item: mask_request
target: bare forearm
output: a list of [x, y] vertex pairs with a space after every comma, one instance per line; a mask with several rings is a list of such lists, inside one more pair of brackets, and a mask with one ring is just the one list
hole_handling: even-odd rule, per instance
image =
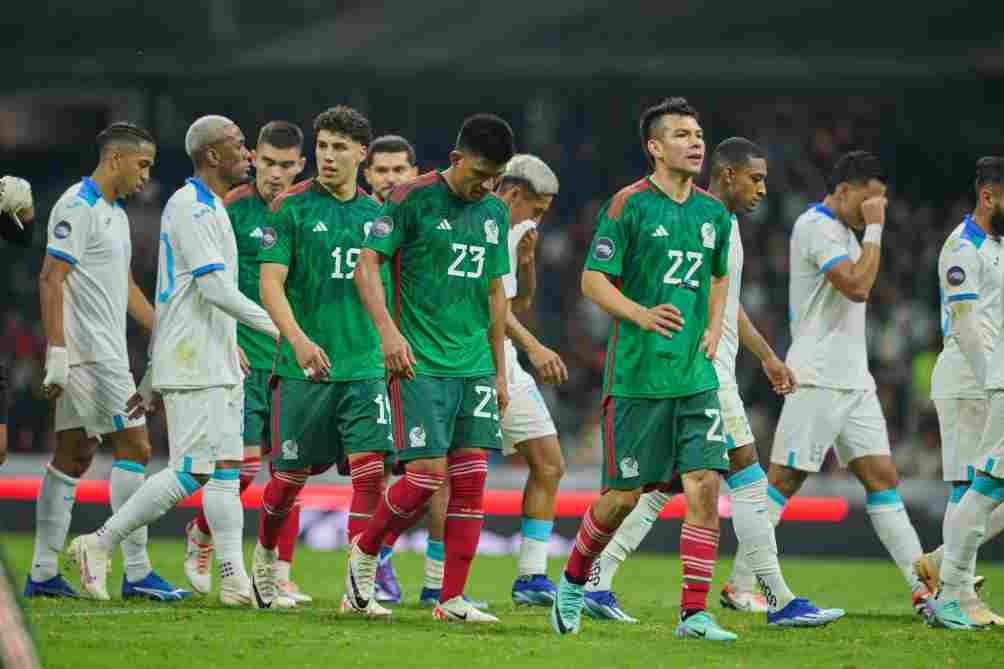
[[509, 305], [504, 292], [501, 279], [494, 279], [492, 285], [492, 292], [490, 296], [490, 307], [491, 319], [488, 332], [490, 347], [497, 375], [504, 376], [506, 372], [505, 367], [504, 341], [509, 310]]
[[728, 288], [727, 276], [721, 277], [712, 277], [712, 282], [709, 294], [709, 319], [708, 324], [710, 328], [721, 331], [723, 325], [725, 308], [727, 300]]
[[263, 306], [278, 329], [282, 337], [291, 342], [298, 341], [305, 336], [296, 319], [288, 300], [282, 282], [262, 278], [260, 286], [260, 292]]
[[380, 279], [379, 259], [364, 251], [356, 267], [354, 280], [363, 305], [381, 336], [391, 327], [396, 327], [389, 312], [383, 285]]
[[738, 318], [738, 332], [740, 344], [755, 355], [761, 361], [765, 361], [776, 356], [776, 354], [768, 343], [749, 318], [743, 307], [740, 304]]
[[517, 318], [511, 309], [507, 312], [506, 321], [506, 334], [522, 351], [528, 351], [540, 345], [539, 341]]
[[63, 319], [63, 297], [62, 284], [43, 278], [40, 284], [40, 305], [43, 329], [43, 333], [49, 346], [66, 347]]
[[640, 311], [645, 310], [642, 306], [625, 296], [610, 280], [604, 273], [587, 270], [583, 274], [581, 285], [584, 296], [616, 319], [627, 321], [634, 321]]
[[130, 315], [135, 320], [148, 332], [152, 332], [154, 325], [155, 317], [155, 313], [154, 309], [134, 280], [130, 277], [129, 291], [127, 308]]
[[535, 263], [533, 262], [519, 264], [517, 272], [517, 294], [512, 300], [510, 305], [512, 311], [523, 312], [528, 310], [532, 304], [535, 295], [536, 281]]
[[862, 253], [858, 260], [853, 266], [853, 274], [854, 280], [861, 292], [868, 296], [876, 280], [880, 265], [881, 251], [881, 247], [875, 244], [864, 244], [862, 247]]

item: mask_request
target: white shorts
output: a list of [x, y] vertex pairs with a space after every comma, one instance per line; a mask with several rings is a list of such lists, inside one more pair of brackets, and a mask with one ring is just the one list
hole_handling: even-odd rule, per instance
[[998, 478], [1004, 478], [1004, 390], [990, 390], [988, 401], [988, 416], [981, 441], [980, 450], [981, 455], [977, 463], [977, 469]]
[[197, 474], [213, 474], [218, 461], [232, 460], [240, 462], [243, 458], [243, 409], [244, 399], [243, 384], [184, 391], [163, 391], [167, 422], [170, 460], [170, 466], [176, 471]]
[[718, 391], [718, 399], [727, 435], [732, 438], [729, 444], [730, 450], [754, 443], [755, 439], [737, 385], [722, 385]]
[[66, 386], [59, 398], [55, 401], [54, 428], [56, 432], [83, 428], [88, 437], [100, 439], [101, 435], [145, 425], [145, 417], [133, 420], [126, 415], [126, 405], [129, 399], [137, 390], [127, 362], [123, 361], [103, 361], [70, 365]]
[[982, 464], [980, 456], [986, 452], [982, 450], [982, 439], [988, 418], [989, 404], [986, 399], [936, 399], [934, 402], [940, 426], [942, 460], [943, 464], [943, 481], [972, 481], [976, 465]]
[[517, 452], [515, 446], [526, 441], [557, 434], [556, 429], [545, 402], [535, 382], [534, 385], [510, 388], [510, 403], [501, 423], [503, 455], [512, 455]]
[[863, 456], [891, 455], [885, 419], [875, 390], [851, 390], [811, 387], [803, 387], [785, 398], [771, 453], [771, 462], [807, 472], [818, 472], [830, 448], [835, 447], [837, 458], [842, 467]]

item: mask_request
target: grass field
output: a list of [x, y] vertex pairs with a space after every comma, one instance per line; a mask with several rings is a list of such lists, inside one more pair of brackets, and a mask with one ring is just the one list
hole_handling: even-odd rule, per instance
[[[911, 614], [905, 586], [892, 564], [884, 561], [787, 559], [783, 562], [788, 582], [821, 605], [844, 607], [849, 617], [823, 630], [778, 630], [768, 628], [761, 617], [720, 611], [715, 598], [712, 608], [723, 625], [741, 635], [738, 644], [723, 644], [674, 638], [681, 571], [676, 557], [637, 556], [621, 570], [617, 584], [623, 607], [644, 621], [639, 626], [586, 620], [581, 636], [557, 638], [550, 631], [544, 609], [517, 608], [508, 601], [515, 559], [480, 557], [475, 561], [469, 593], [490, 600], [502, 624], [488, 627], [451, 625], [432, 621], [430, 611], [411, 603], [396, 608], [391, 622], [366, 621], [337, 613], [344, 579], [344, 553], [325, 553], [300, 549], [293, 576], [316, 600], [291, 611], [224, 610], [214, 598], [175, 604], [35, 600], [28, 603], [28, 613], [46, 667], [172, 668], [206, 664], [214, 669], [258, 667], [283, 668], [381, 666], [517, 669], [524, 667], [859, 667], [980, 667], [998, 665], [1004, 630], [955, 634], [929, 628]], [[181, 541], [152, 541], [151, 556], [161, 574], [182, 586]], [[410, 603], [414, 601], [421, 583], [421, 556], [403, 553], [394, 558]], [[20, 580], [30, 564], [31, 538], [6, 536], [3, 546]], [[988, 600], [997, 610], [1004, 607], [1004, 566], [986, 565], [979, 570], [988, 577]], [[728, 562], [719, 562], [713, 593], [728, 573]], [[108, 584], [119, 583], [122, 575], [117, 564]]]

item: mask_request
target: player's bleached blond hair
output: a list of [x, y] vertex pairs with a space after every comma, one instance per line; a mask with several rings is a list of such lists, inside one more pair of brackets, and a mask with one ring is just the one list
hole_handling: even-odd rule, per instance
[[236, 124], [227, 117], [216, 115], [206, 115], [195, 120], [187, 131], [185, 138], [185, 149], [187, 154], [194, 162], [198, 163], [206, 149], [210, 146], [226, 139], [226, 129]]
[[535, 195], [557, 195], [559, 188], [559, 181], [552, 169], [539, 157], [529, 154], [517, 154], [510, 159], [503, 170], [502, 178], [501, 191], [510, 185], [526, 185]]

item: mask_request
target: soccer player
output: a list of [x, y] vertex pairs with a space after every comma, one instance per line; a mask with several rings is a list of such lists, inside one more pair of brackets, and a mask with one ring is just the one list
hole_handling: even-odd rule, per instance
[[245, 178], [250, 162], [242, 131], [222, 115], [197, 118], [185, 135], [185, 147], [196, 172], [168, 201], [162, 214], [157, 287], [156, 328], [153, 334], [152, 363], [127, 407], [131, 417], [153, 410], [155, 398], [162, 400], [167, 420], [170, 456], [169, 466], [147, 480], [95, 533], [79, 536], [70, 543], [70, 556], [79, 566], [83, 588], [91, 598], [109, 600], [105, 585], [110, 551], [132, 532], [155, 521], [186, 497], [204, 486], [204, 505], [216, 548], [221, 577], [220, 600], [224, 605], [266, 607], [285, 604], [279, 596], [272, 602], [253, 597], [242, 554], [243, 511], [239, 496], [239, 476], [243, 453], [241, 416], [244, 401], [236, 328], [237, 320], [275, 338], [279, 333], [263, 309], [239, 292], [237, 285], [238, 254], [234, 234], [222, 197]]
[[[258, 255], [268, 229], [269, 206], [279, 194], [289, 188], [305, 166], [302, 131], [297, 125], [283, 121], [272, 121], [261, 128], [252, 158], [255, 169], [255, 179], [230, 191], [225, 198], [227, 212], [234, 229], [238, 251], [238, 287], [245, 296], [260, 304]], [[244, 410], [243, 417], [244, 457], [239, 477], [241, 494], [251, 485], [261, 468], [262, 444], [266, 442], [265, 431], [270, 422], [268, 381], [272, 371], [276, 343], [267, 335], [238, 322], [237, 331], [238, 344], [245, 355], [248, 371], [244, 379]], [[204, 511], [200, 511], [186, 529], [185, 573], [196, 592], [207, 594], [211, 588], [212, 536]], [[283, 595], [298, 602], [312, 601], [290, 578], [291, 563], [299, 528], [299, 503], [288, 515], [279, 536], [276, 586]]]
[[[373, 595], [379, 548], [386, 534], [407, 530], [433, 494], [449, 479], [450, 494], [445, 525], [443, 588], [433, 614], [435, 619], [468, 622], [497, 622], [497, 618], [477, 609], [462, 596], [483, 524], [483, 500], [489, 452], [500, 450], [499, 418], [508, 403], [504, 342], [507, 305], [502, 279], [508, 272], [508, 209], [491, 191], [515, 149], [512, 128], [496, 115], [480, 114], [465, 119], [445, 172], [430, 172], [393, 191], [372, 228], [357, 264], [355, 279], [362, 299], [379, 333], [387, 371], [398, 378], [392, 391], [400, 460], [406, 473], [387, 489], [373, 518], [351, 547], [347, 573], [347, 600], [352, 610], [365, 612]], [[379, 267], [392, 258], [394, 271], [393, 317], [387, 307]]]
[[408, 140], [398, 135], [383, 135], [374, 139], [369, 146], [363, 172], [365, 180], [369, 184], [373, 198], [381, 205], [386, 202], [394, 188], [417, 177], [417, 159], [415, 150]]
[[[272, 425], [273, 471], [264, 493], [258, 541], [254, 554], [252, 573], [254, 590], [269, 593], [275, 589], [273, 569], [279, 532], [313, 468], [348, 462], [353, 489], [348, 528], [350, 537], [356, 537], [373, 514], [383, 488], [384, 455], [393, 450], [390, 404], [378, 334], [366, 313], [353, 280], [363, 241], [380, 208], [357, 184], [357, 175], [373, 133], [368, 119], [351, 107], [337, 106], [320, 113], [313, 123], [318, 176], [295, 186], [275, 200], [270, 225], [260, 251], [262, 302], [282, 333], [272, 390]], [[389, 611], [371, 599], [367, 615], [389, 615]]]
[[[99, 442], [108, 442], [115, 458], [110, 480], [112, 510], [118, 512], [143, 484], [151, 449], [143, 417], [128, 417], [125, 405], [136, 389], [130, 370], [126, 337], [127, 313], [149, 331], [153, 328], [154, 310], [132, 277], [129, 220], [120, 202], [143, 189], [156, 158], [156, 143], [148, 132], [130, 123], [114, 123], [97, 136], [100, 160], [93, 174], [67, 190], [50, 212], [46, 253], [40, 277], [41, 321], [48, 344], [42, 393], [55, 403], [54, 419], [57, 447], [45, 473], [36, 506], [36, 535], [32, 567], [25, 586], [25, 596], [77, 596], [60, 574], [57, 561], [68, 533], [78, 480], [89, 467]], [[182, 599], [191, 594], [175, 587], [153, 572], [147, 551], [147, 533], [145, 527], [121, 536], [125, 568], [121, 592], [123, 598], [140, 597], [164, 601]]]
[[596, 230], [581, 281], [583, 294], [613, 317], [607, 352], [603, 393], [603, 493], [585, 514], [549, 615], [552, 628], [559, 634], [579, 633], [585, 586], [592, 565], [646, 490], [681, 476], [688, 505], [680, 543], [683, 582], [679, 636], [734, 642], [736, 635], [721, 628], [705, 607], [717, 553], [719, 474], [729, 470], [726, 439], [717, 392], [719, 385], [712, 362], [719, 344], [728, 289], [728, 259], [731, 224], [729, 213], [719, 200], [695, 187], [693, 182], [703, 165], [705, 145], [697, 111], [684, 98], [674, 97], [644, 111], [640, 120], [640, 139], [653, 173], [616, 193], [598, 212]]
[[[809, 208], [794, 223], [790, 246], [790, 305], [792, 341], [786, 361], [800, 383], [800, 390], [786, 397], [773, 443], [768, 479], [774, 490], [767, 499], [771, 520], [779, 519], [786, 501], [797, 492], [810, 472], [818, 472], [830, 448], [835, 447], [839, 463], [849, 469], [865, 488], [868, 512], [876, 533], [911, 587], [914, 610], [920, 612], [931, 593], [913, 572], [913, 563], [923, 554], [920, 541], [897, 491], [898, 476], [891, 456], [885, 421], [868, 366], [865, 329], [866, 305], [878, 273], [887, 199], [885, 181], [877, 156], [863, 151], [851, 151], [840, 158], [833, 169], [824, 201]], [[854, 233], [863, 231], [862, 244]]]
[[932, 390], [941, 423], [946, 480], [954, 480], [952, 503], [946, 513], [942, 559], [921, 561], [935, 564], [924, 573], [929, 578], [941, 578], [937, 598], [930, 602], [927, 611], [930, 624], [951, 629], [971, 629], [1001, 622], [999, 617], [977, 598], [973, 587], [975, 563], [980, 545], [1000, 534], [1004, 512], [999, 505], [1004, 498], [1004, 470], [1000, 465], [1004, 451], [1004, 348], [1000, 320], [1002, 271], [999, 262], [1004, 232], [1004, 157], [983, 157], [977, 163], [975, 185], [977, 200], [974, 210], [952, 233], [941, 251], [939, 267], [945, 323], [945, 345], [935, 367]]
[[[744, 252], [736, 214], [737, 210], [752, 211], [766, 194], [767, 164], [763, 150], [748, 139], [734, 137], [721, 142], [712, 153], [710, 193], [722, 201], [731, 214], [732, 231], [729, 243], [728, 290], [722, 337], [713, 363], [719, 382], [718, 396], [729, 449], [729, 486], [732, 499], [733, 522], [740, 544], [734, 570], [720, 597], [723, 606], [743, 611], [766, 612], [769, 624], [784, 626], [817, 626], [826, 624], [843, 615], [841, 610], [819, 610], [806, 600], [795, 597], [786, 584], [779, 566], [773, 526], [768, 518], [766, 498], [770, 494], [765, 473], [758, 462], [754, 439], [739, 392], [735, 372], [736, 357], [741, 343], [760, 359], [765, 373], [775, 391], [782, 394], [793, 392], [797, 386], [794, 376], [755, 327], [741, 305], [740, 298]], [[621, 609], [611, 589], [613, 575], [624, 559], [640, 545], [670, 497], [665, 491], [653, 490], [642, 495], [637, 506], [628, 516], [594, 565], [586, 586], [586, 611], [591, 617], [638, 622]], [[755, 592], [757, 580], [767, 596]]]

